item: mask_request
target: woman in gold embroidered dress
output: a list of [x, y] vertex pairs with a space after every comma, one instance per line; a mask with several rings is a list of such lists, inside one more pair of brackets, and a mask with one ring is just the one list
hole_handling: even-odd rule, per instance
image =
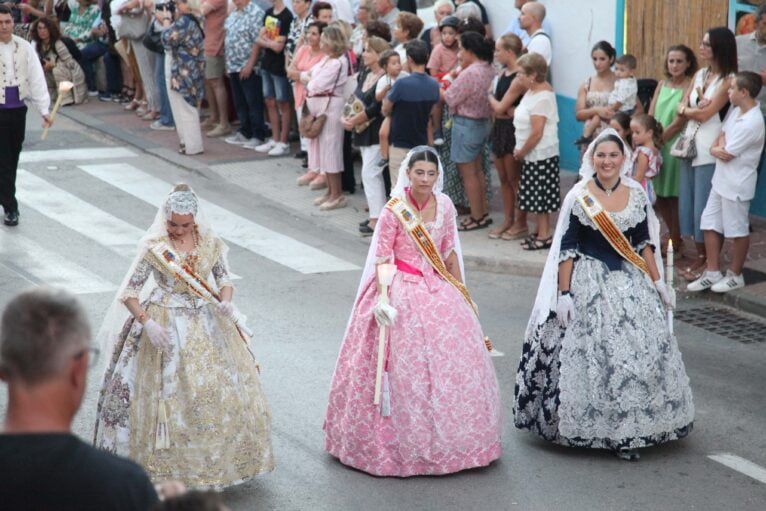
[[[152, 226], [141, 242], [138, 255], [121, 288], [99, 334], [112, 356], [107, 368], [98, 404], [95, 445], [143, 464], [154, 481], [181, 480], [187, 487], [217, 489], [240, 483], [274, 468], [270, 434], [272, 418], [259, 381], [257, 365], [234, 318], [244, 325], [243, 319], [231, 302], [233, 291], [226, 260], [227, 247], [211, 230], [204, 219], [197, 196], [187, 185], [177, 185], [167, 197]], [[200, 277], [201, 281], [221, 298], [212, 303], [194, 292], [155, 255], [165, 250], [174, 253], [176, 261]]]

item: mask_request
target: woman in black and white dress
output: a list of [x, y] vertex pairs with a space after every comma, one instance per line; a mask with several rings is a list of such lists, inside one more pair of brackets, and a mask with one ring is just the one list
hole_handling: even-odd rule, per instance
[[[665, 285], [659, 254], [659, 224], [642, 187], [630, 178], [630, 150], [611, 128], [606, 130], [587, 148], [580, 173], [583, 178], [566, 196], [527, 330], [516, 381], [514, 408], [515, 427], [532, 431], [548, 440], [565, 446], [610, 449], [623, 459], [638, 460], [637, 449], [685, 437], [692, 430], [694, 410], [688, 379], [678, 346], [667, 319], [666, 309], [675, 305], [674, 292]], [[624, 240], [622, 252], [612, 248]], [[601, 214], [594, 214], [594, 208], [603, 207]], [[603, 210], [611, 221], [604, 223]], [[611, 243], [603, 232], [609, 233]]]

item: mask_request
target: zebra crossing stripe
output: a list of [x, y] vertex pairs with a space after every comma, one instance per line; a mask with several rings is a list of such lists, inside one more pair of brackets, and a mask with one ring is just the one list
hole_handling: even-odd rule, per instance
[[17, 183], [17, 197], [26, 206], [57, 222], [66, 219], [66, 227], [109, 248], [123, 256], [133, 251], [126, 252], [124, 248], [134, 248], [143, 234], [142, 230], [81, 199], [74, 195], [23, 169], [19, 169]]
[[[304, 274], [358, 270], [358, 266], [272, 230], [262, 226], [208, 201], [202, 200], [206, 215], [218, 234], [230, 241], [261, 256]], [[117, 163], [116, 164], [78, 165], [83, 171], [115, 187], [156, 207], [161, 205], [171, 185], [167, 182], [154, 177], [129, 164]]]
[[62, 287], [75, 294], [97, 293], [116, 290], [117, 286], [88, 270], [72, 262], [15, 231], [0, 228], [0, 264], [20, 275], [32, 284]]
[[124, 147], [101, 147], [97, 148], [86, 148], [68, 149], [50, 150], [24, 151], [20, 154], [19, 164], [28, 163], [47, 162], [76, 161], [80, 160], [84, 161], [131, 157], [137, 156], [135, 153]]

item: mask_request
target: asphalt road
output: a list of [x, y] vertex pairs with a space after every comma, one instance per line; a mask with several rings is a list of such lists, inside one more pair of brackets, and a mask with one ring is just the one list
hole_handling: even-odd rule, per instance
[[[24, 161], [20, 177], [22, 224], [14, 230], [0, 226], [0, 307], [21, 287], [52, 282], [78, 288], [96, 329], [130, 263], [133, 248], [125, 242], [148, 227], [156, 211], [150, 199], [160, 179], [165, 193], [172, 182], [189, 181], [201, 196], [223, 209], [221, 231], [244, 219], [286, 237], [265, 242], [269, 250], [231, 243], [230, 264], [238, 276], [236, 298], [256, 332], [253, 349], [261, 364], [263, 385], [272, 408], [276, 471], [224, 492], [225, 501], [234, 510], [549, 510], [644, 510], [766, 510], [766, 469], [756, 470], [766, 465], [764, 370], [766, 366], [766, 343], [742, 344], [677, 321], [676, 330], [693, 389], [696, 409], [695, 431], [687, 439], [643, 451], [639, 463], [624, 462], [605, 452], [560, 448], [514, 428], [510, 414], [514, 378], [524, 330], [537, 287], [535, 278], [477, 272], [468, 274], [469, 287], [480, 308], [483, 328], [506, 357], [494, 359], [506, 414], [503, 457], [489, 467], [448, 476], [398, 479], [372, 477], [344, 466], [325, 453], [322, 426], [329, 383], [367, 249], [367, 242], [309, 219], [236, 184], [207, 179], [142, 153], [139, 148], [125, 146], [64, 121], [45, 144], [37, 144], [36, 119], [31, 121], [28, 151], [34, 161]], [[304, 273], [285, 263], [278, 250], [292, 247], [290, 239], [316, 250], [321, 260], [358, 267], [350, 270]], [[107, 356], [103, 356], [91, 375], [88, 392], [73, 429], [87, 441], [92, 435], [99, 378]], [[736, 465], [754, 478], [707, 457], [726, 452], [753, 463]], [[102, 233], [117, 224], [123, 236], [106, 243]], [[5, 393], [3, 388], [0, 411], [5, 411]], [[130, 177], [141, 176], [133, 185], [126, 184]], [[92, 148], [110, 148], [106, 154]]]

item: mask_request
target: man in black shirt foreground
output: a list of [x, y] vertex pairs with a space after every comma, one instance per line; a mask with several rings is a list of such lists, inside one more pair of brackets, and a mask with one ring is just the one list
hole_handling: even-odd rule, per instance
[[8, 410], [0, 440], [0, 508], [12, 510], [147, 510], [157, 502], [157, 494], [144, 470], [133, 462], [96, 449], [80, 440], [70, 432], [71, 422], [81, 404], [86, 387], [86, 376], [94, 351], [89, 345], [90, 332], [84, 310], [74, 297], [63, 291], [48, 289], [36, 289], [20, 294], [10, 302], [4, 312], [0, 326], [0, 376], [8, 385]]

